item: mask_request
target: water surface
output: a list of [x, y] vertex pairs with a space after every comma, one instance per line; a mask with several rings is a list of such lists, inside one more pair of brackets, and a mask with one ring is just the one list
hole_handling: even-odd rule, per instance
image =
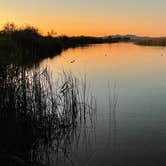
[[[52, 71], [53, 75], [56, 75], [62, 71], [70, 71], [75, 75], [80, 78], [86, 77], [88, 83], [90, 87], [89, 89], [96, 98], [97, 102], [97, 118], [95, 134], [94, 133], [90, 134], [86, 141], [82, 137], [78, 147], [73, 149], [70, 156], [70, 160], [67, 162], [67, 165], [80, 165], [84, 166], [99, 165], [109, 166], [114, 165], [126, 166], [131, 165], [148, 165], [152, 166], [165, 165], [166, 161], [165, 157], [166, 151], [166, 76], [166, 47], [150, 47], [138, 46], [131, 43], [116, 43], [114, 44], [108, 44], [92, 45], [88, 47], [69, 49], [65, 51], [60, 55], [52, 59], [47, 59], [41, 62], [42, 67], [48, 66]], [[62, 162], [59, 165], [66, 165], [66, 163]]]

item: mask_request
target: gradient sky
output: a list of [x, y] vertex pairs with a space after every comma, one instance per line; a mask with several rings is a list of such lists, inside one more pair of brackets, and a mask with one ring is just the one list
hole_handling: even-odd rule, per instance
[[0, 27], [7, 22], [14, 22], [18, 25], [24, 25], [26, 24], [36, 26], [44, 33], [53, 29], [60, 35], [64, 34], [67, 35], [90, 35], [99, 36], [117, 34], [135, 34], [139, 35], [160, 36], [166, 36], [166, 0], [0, 0]]

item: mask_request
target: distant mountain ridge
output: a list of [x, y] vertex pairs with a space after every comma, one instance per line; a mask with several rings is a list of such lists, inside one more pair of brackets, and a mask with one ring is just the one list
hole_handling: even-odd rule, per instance
[[127, 37], [128, 37], [132, 40], [143, 40], [152, 38], [153, 37], [144, 36], [140, 36], [128, 34], [124, 36]]
[[106, 39], [113, 38], [111, 39], [122, 38], [128, 38], [130, 40], [143, 40], [150, 39], [153, 37], [144, 36], [140, 36], [129, 34], [125, 35], [121, 35], [117, 34], [118, 35], [112, 35], [103, 37]]

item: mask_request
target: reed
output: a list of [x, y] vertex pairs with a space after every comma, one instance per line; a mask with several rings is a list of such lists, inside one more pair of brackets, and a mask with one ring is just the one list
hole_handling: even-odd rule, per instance
[[[86, 119], [92, 120], [93, 112], [95, 108], [95, 102], [93, 97], [85, 96], [85, 84], [82, 89], [79, 80], [70, 73], [63, 72], [58, 82], [53, 85], [51, 73], [49, 72], [47, 68], [41, 71], [35, 67], [30, 69], [17, 65], [12, 64], [8, 65], [1, 65], [0, 82], [0, 130], [3, 134], [0, 138], [0, 153], [2, 154], [15, 155], [28, 162], [39, 160], [39, 156], [42, 154], [43, 148], [47, 147], [54, 146], [54, 150], [58, 152], [63, 149], [65, 155], [67, 146], [63, 145], [69, 145], [72, 138], [79, 138], [79, 134], [75, 134], [78, 128], [85, 124]], [[83, 93], [85, 97], [81, 97]]]

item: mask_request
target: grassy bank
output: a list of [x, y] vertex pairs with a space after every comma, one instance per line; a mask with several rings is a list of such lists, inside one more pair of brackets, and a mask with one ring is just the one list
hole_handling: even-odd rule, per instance
[[162, 37], [164, 38], [154, 38], [143, 40], [136, 41], [135, 44], [139, 45], [148, 46], [166, 46], [166, 37]]
[[107, 38], [99, 37], [81, 36], [75, 37], [61, 36], [57, 36], [55, 37], [50, 34], [46, 36], [42, 36], [36, 28], [30, 26], [24, 27], [18, 27], [11, 23], [7, 23], [4, 27], [0, 32], [0, 58], [5, 57], [13, 59], [17, 58], [18, 59], [22, 58], [23, 59], [39, 59], [44, 57], [53, 56], [57, 54], [59, 54], [65, 49], [73, 47], [84, 46], [89, 44], [108, 43], [116, 42], [121, 41], [126, 39], [122, 38]]

